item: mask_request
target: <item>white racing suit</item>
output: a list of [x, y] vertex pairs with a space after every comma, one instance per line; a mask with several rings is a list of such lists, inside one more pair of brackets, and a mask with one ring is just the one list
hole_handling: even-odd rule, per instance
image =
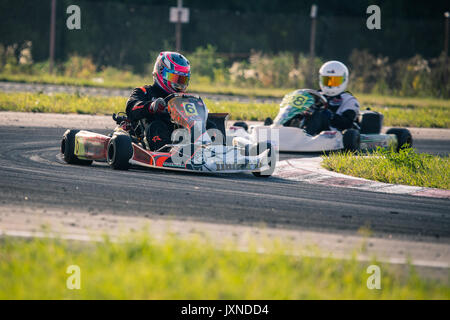
[[341, 131], [351, 128], [359, 113], [360, 105], [356, 98], [348, 92], [344, 92], [336, 96], [325, 96], [328, 102], [328, 108], [325, 110], [315, 111], [309, 119], [305, 123], [305, 129], [308, 134], [315, 135], [323, 131], [334, 129]]

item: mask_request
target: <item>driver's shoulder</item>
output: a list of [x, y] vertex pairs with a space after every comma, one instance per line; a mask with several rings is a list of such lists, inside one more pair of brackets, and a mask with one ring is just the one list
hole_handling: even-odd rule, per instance
[[346, 91], [341, 94], [341, 95], [343, 102], [351, 101], [355, 101], [359, 103], [358, 99], [349, 91]]
[[341, 96], [344, 98], [353, 98], [357, 99], [356, 98], [350, 91], [345, 91], [341, 93]]
[[132, 90], [132, 95], [144, 95], [151, 94], [152, 89], [151, 86], [152, 85], [142, 85], [144, 86], [136, 87]]
[[352, 94], [346, 93], [345, 92], [345, 96], [343, 92], [342, 101], [342, 103], [340, 109], [342, 111], [349, 110], [353, 110], [357, 113], [359, 112], [360, 108], [360, 104], [358, 100]]

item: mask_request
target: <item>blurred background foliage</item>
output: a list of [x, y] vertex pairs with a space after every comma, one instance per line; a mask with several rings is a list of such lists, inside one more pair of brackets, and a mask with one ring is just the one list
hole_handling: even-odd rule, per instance
[[[419, 2], [412, 3], [405, 0], [377, 1], [382, 13], [381, 30], [369, 30], [366, 26], [366, 8], [372, 1], [331, 0], [319, 3], [314, 67], [317, 71], [322, 62], [331, 59], [341, 60], [349, 65], [351, 76], [350, 90], [367, 93], [394, 94], [406, 96], [428, 96], [449, 98], [450, 94], [448, 81], [449, 67], [443, 52], [444, 11], [448, 10], [447, 1]], [[298, 1], [240, 0], [216, 1], [185, 0], [183, 5], [190, 8], [190, 23], [183, 25], [182, 52], [190, 59], [193, 69], [192, 81], [198, 83], [270, 88], [296, 88], [305, 86], [309, 70], [310, 8], [313, 1]], [[174, 49], [175, 39], [174, 24], [169, 23], [169, 6], [176, 6], [176, 1], [140, 0], [96, 0], [57, 0], [56, 45], [57, 74], [68, 77], [90, 79], [100, 83], [106, 79], [126, 82], [145, 77], [151, 82], [150, 74], [157, 51]], [[25, 0], [0, 0], [0, 72], [12, 74], [21, 73], [38, 75], [48, 71], [48, 53], [50, 10], [50, 0], [37, 1]], [[81, 7], [81, 30], [68, 30], [65, 25], [67, 17], [65, 10], [71, 3]]]

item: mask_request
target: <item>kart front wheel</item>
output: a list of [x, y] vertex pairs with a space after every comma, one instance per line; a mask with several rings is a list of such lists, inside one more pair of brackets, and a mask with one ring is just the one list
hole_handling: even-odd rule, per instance
[[270, 177], [273, 173], [275, 169], [277, 160], [276, 153], [273, 146], [272, 146], [270, 142], [260, 142], [255, 146], [252, 148], [256, 148], [256, 150], [252, 150], [251, 149], [250, 154], [256, 154], [258, 155], [268, 149], [269, 151], [268, 157], [269, 159], [269, 169], [262, 171], [255, 171], [251, 173], [256, 177], [260, 177], [265, 178]]
[[343, 136], [343, 140], [344, 150], [354, 152], [359, 150], [360, 148], [360, 134], [358, 130], [352, 129], [347, 129]]
[[385, 133], [388, 134], [393, 134], [396, 136], [397, 140], [397, 147], [396, 151], [398, 152], [399, 150], [408, 146], [411, 147], [413, 142], [412, 136], [409, 130], [404, 128], [391, 128]]
[[130, 136], [123, 134], [118, 134], [113, 136], [109, 142], [107, 150], [107, 162], [110, 166], [112, 168], [116, 170], [128, 170], [130, 166], [129, 160], [130, 160], [133, 154], [132, 142]]
[[76, 134], [80, 131], [78, 130], [67, 130], [64, 134], [61, 143], [60, 151], [63, 156], [65, 162], [69, 164], [87, 165], [91, 165], [93, 161], [89, 160], [79, 159], [75, 154]]

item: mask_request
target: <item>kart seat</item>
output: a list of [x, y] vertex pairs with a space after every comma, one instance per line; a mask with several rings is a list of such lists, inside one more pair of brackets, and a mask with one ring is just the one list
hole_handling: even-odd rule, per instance
[[381, 131], [383, 120], [383, 115], [377, 112], [373, 111], [367, 111], [362, 114], [361, 118], [360, 127], [360, 133], [365, 134], [379, 134]]
[[166, 123], [160, 120], [154, 120], [146, 127], [145, 132], [145, 136], [146, 144], [151, 151], [155, 151], [159, 149], [165, 145], [171, 143], [170, 134], [169, 128]]
[[209, 113], [208, 117], [207, 128], [207, 129], [212, 128], [220, 130], [224, 137], [226, 136], [225, 123], [227, 119], [229, 114], [227, 113]]

